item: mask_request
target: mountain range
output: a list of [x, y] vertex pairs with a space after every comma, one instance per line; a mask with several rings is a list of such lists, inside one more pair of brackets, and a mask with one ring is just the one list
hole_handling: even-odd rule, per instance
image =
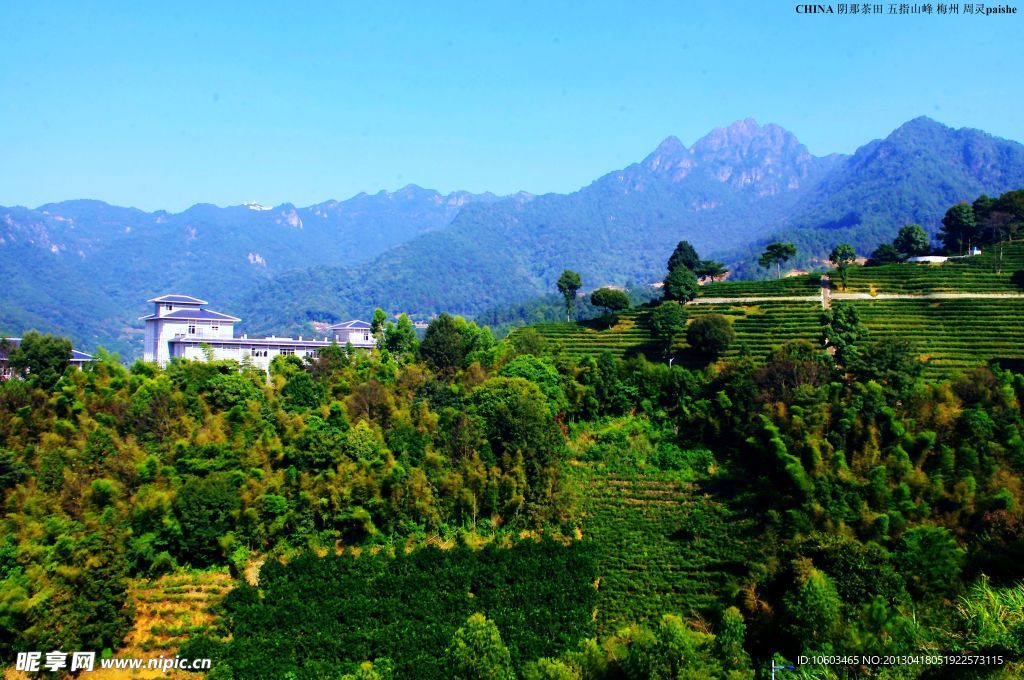
[[790, 131], [746, 119], [712, 131], [689, 147], [670, 136], [642, 161], [608, 174], [570, 195], [439, 193], [414, 186], [301, 208], [288, 204], [273, 207], [197, 205], [181, 213], [148, 212], [91, 201], [68, 201], [35, 208], [0, 208], [0, 275], [6, 283], [0, 306], [0, 334], [17, 335], [31, 328], [65, 334], [86, 351], [101, 345], [133, 358], [141, 353], [141, 325], [134, 319], [148, 311], [142, 301], [157, 294], [180, 291], [210, 300], [212, 307], [241, 316], [248, 332], [309, 332], [311, 323], [368, 316], [376, 306], [425, 318], [441, 310], [468, 315], [551, 291], [562, 268], [579, 270], [586, 290], [605, 285], [660, 281], [668, 254], [680, 239], [690, 240], [704, 256], [725, 260], [737, 276], [760, 276], [755, 257], [764, 243], [780, 237], [800, 246], [799, 265], [812, 264], [838, 242], [851, 242], [864, 255], [908, 222], [920, 223], [933, 234], [949, 204], [1024, 186], [1024, 146], [971, 129], [954, 130], [927, 118], [916, 118], [881, 140], [870, 141], [851, 155], [812, 156]]

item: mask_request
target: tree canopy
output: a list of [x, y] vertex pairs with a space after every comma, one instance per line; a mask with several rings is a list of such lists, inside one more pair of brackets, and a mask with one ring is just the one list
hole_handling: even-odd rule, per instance
[[848, 267], [855, 262], [857, 257], [856, 252], [851, 244], [841, 244], [833, 248], [829, 256], [829, 260], [836, 268], [840, 272], [843, 288], [846, 288], [848, 281]]
[[669, 354], [676, 337], [685, 330], [687, 316], [684, 306], [677, 301], [667, 300], [660, 304], [650, 313], [650, 325], [654, 334], [662, 345], [665, 356]]
[[462, 334], [454, 318], [443, 312], [428, 325], [419, 348], [420, 354], [430, 367], [444, 374], [451, 374], [460, 366], [465, 356], [465, 348]]
[[695, 298], [699, 289], [699, 284], [696, 276], [692, 270], [684, 266], [678, 266], [670, 272], [664, 281], [663, 286], [663, 294], [665, 299], [681, 302], [686, 302]]
[[69, 339], [48, 334], [44, 335], [34, 331], [30, 331], [21, 338], [20, 343], [9, 350], [8, 363], [14, 371], [27, 375], [29, 380], [43, 389], [50, 389], [59, 379], [69, 365], [72, 357], [72, 346]]
[[667, 262], [667, 271], [670, 273], [679, 267], [684, 267], [695, 272], [701, 264], [701, 260], [695, 248], [689, 242], [684, 240], [678, 243]]
[[883, 243], [877, 247], [867, 262], [868, 266], [877, 266], [896, 263], [903, 261], [903, 256], [896, 246], [890, 243]]
[[773, 242], [768, 245], [765, 250], [759, 258], [758, 262], [762, 267], [769, 268], [774, 264], [777, 269], [777, 278], [781, 278], [781, 265], [791, 259], [796, 255], [797, 249], [793, 243], [783, 242]]
[[950, 254], [963, 254], [971, 244], [977, 243], [978, 239], [977, 223], [973, 207], [965, 202], [953, 206], [948, 209], [942, 221], [943, 227], [939, 235], [946, 252]]
[[907, 224], [902, 227], [892, 244], [903, 257], [910, 257], [928, 255], [931, 251], [931, 240], [927, 233], [920, 225], [914, 224]]
[[620, 311], [628, 308], [630, 303], [628, 295], [622, 291], [610, 288], [601, 288], [592, 292], [590, 296], [591, 304], [603, 308], [609, 312]]
[[687, 327], [686, 334], [688, 343], [696, 350], [712, 358], [716, 358], [725, 352], [735, 341], [736, 334], [729, 319], [720, 314], [708, 314], [694, 319]]

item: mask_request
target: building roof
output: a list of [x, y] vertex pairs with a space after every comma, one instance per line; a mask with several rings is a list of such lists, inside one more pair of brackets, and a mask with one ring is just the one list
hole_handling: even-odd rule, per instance
[[171, 344], [188, 344], [218, 346], [216, 345], [233, 346], [239, 345], [269, 347], [273, 346], [292, 347], [312, 348], [329, 346], [336, 343], [330, 340], [298, 340], [290, 338], [279, 338], [275, 337], [261, 338], [199, 338], [195, 336], [177, 336], [167, 342]]
[[[12, 337], [4, 337], [0, 336], [0, 360], [6, 360], [8, 357], [6, 350], [2, 347], [5, 340], [10, 346], [19, 346], [22, 338]], [[81, 363], [94, 360], [93, 356], [78, 350], [72, 349], [72, 356], [70, 360], [73, 363]]]
[[370, 329], [372, 324], [361, 320], [351, 320], [333, 325], [327, 327], [331, 330], [361, 329]]
[[151, 314], [146, 316], [140, 317], [140, 320], [166, 319], [177, 320], [219, 320], [233, 322], [241, 321], [238, 317], [232, 316], [209, 310], [201, 309], [180, 309], [161, 315]]
[[147, 302], [162, 303], [172, 303], [192, 305], [203, 305], [208, 304], [207, 302], [191, 296], [179, 294], [169, 294], [147, 300]]

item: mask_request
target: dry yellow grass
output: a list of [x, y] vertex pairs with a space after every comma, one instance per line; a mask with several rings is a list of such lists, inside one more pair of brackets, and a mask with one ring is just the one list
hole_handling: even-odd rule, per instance
[[[130, 588], [130, 597], [137, 609], [133, 627], [126, 638], [125, 645], [114, 653], [117, 658], [173, 658], [189, 635], [203, 632], [216, 624], [216, 615], [209, 610], [234, 586], [228, 571], [211, 571], [181, 572], [154, 579], [135, 579]], [[127, 670], [100, 670], [98, 658], [95, 671], [86, 675], [92, 680], [146, 679], [150, 678], [179, 679], [197, 679], [203, 675], [176, 671], [164, 673], [157, 669]], [[4, 680], [28, 680], [35, 676], [8, 669], [4, 674]]]

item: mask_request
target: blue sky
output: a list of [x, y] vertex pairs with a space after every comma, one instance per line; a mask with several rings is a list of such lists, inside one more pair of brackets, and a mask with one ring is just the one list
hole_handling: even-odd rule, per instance
[[507, 2], [144, 3], [10, 2], [0, 7], [4, 38], [0, 52], [0, 205], [29, 205], [75, 198], [94, 198], [142, 208], [180, 210], [194, 203], [291, 202], [302, 205], [414, 183], [439, 190], [568, 192], [645, 156], [669, 133], [690, 144], [713, 128], [747, 116], [787, 127], [816, 154], [847, 152], [920, 114], [950, 125], [976, 127], [1009, 139], [1024, 140], [1024, 104], [1019, 74], [1024, 72], [1020, 16], [805, 16], [794, 13], [794, 2]]

